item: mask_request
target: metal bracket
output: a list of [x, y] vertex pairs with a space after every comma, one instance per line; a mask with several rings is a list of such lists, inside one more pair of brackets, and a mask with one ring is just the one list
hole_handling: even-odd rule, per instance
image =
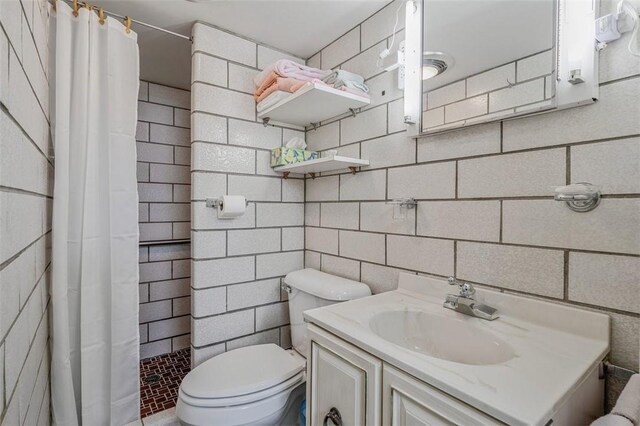
[[400, 205], [401, 207], [405, 207], [409, 209], [414, 209], [417, 205], [417, 201], [413, 198], [398, 198], [400, 199], [395, 199], [387, 201], [386, 204], [396, 205]]
[[602, 379], [606, 375], [617, 377], [626, 380], [630, 379], [630, 377], [636, 373], [635, 371], [621, 367], [615, 365], [610, 363], [609, 361], [605, 361], [602, 365], [601, 377]]
[[316, 174], [315, 172], [312, 172], [308, 174], [310, 175], [312, 179], [315, 179], [316, 178]]
[[269, 117], [264, 117], [262, 121], [263, 121], [263, 125], [264, 127], [268, 127], [270, 119]]
[[309, 124], [313, 127], [313, 130], [317, 130], [317, 129], [319, 126], [319, 122], [314, 122]]
[[351, 113], [352, 117], [356, 117], [356, 116], [359, 111], [359, 109], [351, 108], [349, 108], [349, 110]]
[[290, 285], [286, 284], [283, 277], [281, 277], [280, 280], [280, 286], [281, 290], [286, 292], [288, 293], [292, 293], [292, 288]]
[[285, 171], [284, 173], [283, 171], [283, 178], [286, 179], [287, 179], [290, 173], [289, 171]]
[[350, 166], [349, 168], [352, 174], [355, 175], [357, 171], [357, 167], [353, 166]]
[[[204, 201], [206, 201], [206, 207], [210, 208], [214, 208], [217, 209], [218, 207], [223, 205], [223, 201], [221, 199], [217, 198], [208, 198]], [[249, 204], [249, 200], [245, 200], [247, 207]]]

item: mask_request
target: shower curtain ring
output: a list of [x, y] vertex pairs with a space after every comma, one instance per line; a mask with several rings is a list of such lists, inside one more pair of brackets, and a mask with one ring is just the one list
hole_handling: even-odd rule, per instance
[[78, 12], [79, 8], [78, 4], [78, 0], [73, 0], [73, 15], [74, 17], [78, 17]]
[[131, 25], [132, 21], [130, 17], [128, 16], [127, 16], [124, 18], [125, 30], [128, 35], [131, 31]]
[[103, 7], [100, 7], [99, 10], [98, 14], [99, 16], [99, 23], [102, 25], [106, 24], [105, 23], [105, 13]]

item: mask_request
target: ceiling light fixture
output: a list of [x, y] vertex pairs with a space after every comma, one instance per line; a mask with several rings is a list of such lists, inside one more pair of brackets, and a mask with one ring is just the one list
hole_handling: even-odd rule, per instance
[[422, 80], [426, 80], [434, 77], [444, 72], [453, 65], [453, 59], [447, 54], [440, 52], [424, 52], [422, 62]]

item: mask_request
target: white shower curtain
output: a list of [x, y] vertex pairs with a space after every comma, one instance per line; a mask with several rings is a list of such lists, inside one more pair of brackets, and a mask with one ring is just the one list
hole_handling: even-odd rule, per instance
[[74, 17], [71, 8], [59, 0], [51, 24], [51, 41], [52, 123], [55, 153], [55, 170], [52, 237], [51, 400], [54, 425], [123, 425], [139, 417], [138, 247], [138, 208], [135, 137], [139, 70], [137, 36], [132, 32], [127, 34], [122, 23], [110, 18], [102, 26], [95, 13], [81, 7], [78, 17]]

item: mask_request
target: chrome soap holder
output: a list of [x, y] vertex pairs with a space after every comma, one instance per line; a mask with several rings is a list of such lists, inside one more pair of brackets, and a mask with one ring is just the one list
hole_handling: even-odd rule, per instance
[[601, 193], [598, 187], [586, 182], [581, 182], [556, 188], [554, 198], [557, 201], [564, 201], [570, 210], [577, 212], [587, 212], [593, 210], [599, 205], [601, 198]]
[[393, 205], [393, 219], [398, 220], [402, 220], [406, 219], [408, 209], [413, 209], [417, 207], [417, 201], [413, 198], [400, 198], [387, 201], [386, 204]]

